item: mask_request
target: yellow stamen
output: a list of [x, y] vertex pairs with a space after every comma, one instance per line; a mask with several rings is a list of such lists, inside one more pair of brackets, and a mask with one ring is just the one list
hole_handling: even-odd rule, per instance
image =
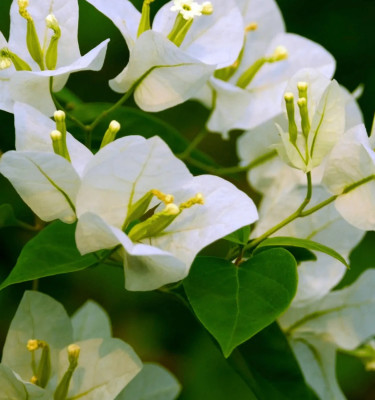
[[190, 199], [185, 202], [181, 203], [179, 207], [180, 209], [181, 210], [189, 208], [196, 204], [204, 205], [204, 198], [202, 194], [201, 193], [197, 193], [194, 197]]
[[36, 385], [38, 382], [38, 378], [36, 376], [32, 376], [30, 380], [31, 383]]
[[30, 339], [27, 343], [27, 350], [32, 351], [33, 351], [37, 350], [40, 346], [40, 341], [39, 341], [35, 339]]
[[156, 189], [152, 189], [151, 192], [151, 193], [161, 201], [167, 205], [168, 204], [173, 203], [174, 199], [174, 196], [170, 194], [165, 194], [160, 191]]
[[254, 22], [252, 22], [246, 26], [245, 29], [245, 33], [247, 33], [251, 31], [254, 31], [258, 29], [258, 23]]

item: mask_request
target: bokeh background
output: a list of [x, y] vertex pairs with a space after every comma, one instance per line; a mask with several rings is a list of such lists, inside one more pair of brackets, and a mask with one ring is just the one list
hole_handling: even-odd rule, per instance
[[[191, 315], [178, 301], [161, 293], [133, 293], [124, 291], [122, 270], [101, 267], [73, 274], [41, 279], [39, 289], [63, 303], [70, 314], [89, 298], [94, 299], [108, 311], [112, 320], [114, 336], [124, 339], [133, 346], [144, 361], [158, 361], [175, 373], [184, 386], [180, 400], [240, 400], [250, 398], [245, 385], [226, 363], [211, 340]], [[371, 127], [375, 106], [375, 0], [278, 0], [289, 32], [297, 33], [315, 41], [327, 48], [337, 60], [337, 71], [335, 78], [351, 91], [363, 83], [365, 91], [359, 100], [367, 128]], [[86, 72], [72, 75], [67, 86], [86, 102], [101, 101], [116, 101], [119, 96], [108, 88], [107, 81], [118, 74], [126, 64], [128, 53], [123, 39], [112, 23], [84, 1], [80, 1], [80, 18], [79, 39], [82, 55], [106, 38], [111, 38], [108, 54], [103, 70], [99, 73]], [[356, 400], [366, 400], [375, 399], [375, 373], [366, 372], [360, 362], [348, 356], [339, 355], [338, 378], [349, 399]], [[174, 126], [188, 138], [193, 137], [208, 116], [207, 111], [197, 103], [190, 102], [155, 115]], [[8, 228], [0, 230], [0, 280], [4, 279], [14, 265], [22, 247], [33, 235], [18, 229]], [[365, 268], [375, 268], [375, 234], [368, 234], [351, 255], [351, 267], [340, 286], [352, 283]], [[9, 324], [24, 291], [31, 288], [31, 284], [20, 284], [0, 292], [0, 350], [3, 344]], [[202, 148], [222, 165], [235, 165], [237, 161], [235, 151], [235, 133], [230, 142], [224, 142], [215, 134], [202, 143]], [[22, 202], [6, 180], [0, 176], [0, 203], [12, 203], [19, 218], [32, 223], [32, 213]], [[13, 116], [0, 111], [0, 150], [4, 152], [14, 147]], [[9, 29], [9, 11], [11, 0], [0, 0], [0, 29], [7, 38]], [[248, 190], [244, 175], [233, 178], [239, 187]], [[166, 1], [159, 0], [154, 3], [154, 11]], [[134, 0], [134, 4], [140, 9], [142, 0]]]

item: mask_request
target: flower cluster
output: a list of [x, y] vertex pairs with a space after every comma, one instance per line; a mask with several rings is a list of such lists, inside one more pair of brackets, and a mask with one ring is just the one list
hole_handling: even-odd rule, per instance
[[[122, 34], [129, 50], [129, 59], [121, 73], [108, 83], [113, 90], [125, 94], [117, 103], [85, 125], [67, 106], [63, 112], [58, 95], [72, 72], [101, 69], [104, 61], [108, 39], [81, 57], [77, 40], [78, 22], [78, 0], [14, 0], [11, 9], [11, 28], [8, 42], [0, 32], [0, 109], [14, 114], [16, 140], [15, 149], [1, 155], [0, 173], [9, 180], [22, 199], [40, 219], [48, 223], [58, 219], [67, 224], [74, 224], [76, 246], [82, 256], [92, 254], [101, 262], [106, 261], [124, 268], [126, 289], [133, 291], [154, 290], [185, 279], [198, 254], [209, 245], [223, 238], [236, 243], [225, 257], [239, 268], [254, 256], [258, 246], [271, 237], [286, 237], [312, 244], [323, 252], [311, 259], [299, 260], [297, 292], [289, 308], [278, 320], [296, 356], [306, 381], [321, 399], [344, 398], [334, 376], [336, 350], [348, 351], [372, 364], [374, 350], [369, 338], [375, 335], [374, 320], [365, 316], [375, 313], [373, 294], [374, 274], [369, 270], [350, 287], [333, 291], [344, 275], [349, 254], [368, 230], [375, 230], [375, 131], [368, 137], [355, 96], [333, 79], [335, 60], [323, 47], [307, 39], [285, 32], [283, 18], [274, 0], [213, 0], [209, 2], [174, 0], [161, 7], [151, 22], [152, 0], [144, 0], [141, 13], [127, 0], [86, 0], [112, 21]], [[123, 389], [141, 369], [141, 362], [129, 346], [111, 337], [106, 315], [94, 303], [88, 303], [70, 319], [59, 304], [44, 295], [27, 292], [9, 331], [0, 368], [0, 380], [7, 383], [8, 397], [62, 400], [68, 398], [131, 399], [133, 389]], [[240, 170], [246, 170], [249, 185], [261, 195], [258, 211], [252, 199], [228, 181], [215, 175], [193, 175], [185, 164], [198, 141], [176, 156], [167, 143], [158, 136], [146, 137], [122, 131], [119, 122], [111, 120], [98, 148], [91, 146], [91, 134], [111, 111], [120, 107], [132, 94], [141, 111], [152, 112], [165, 110], [191, 99], [197, 100], [211, 111], [205, 129], [226, 139], [234, 128], [243, 131], [237, 142]], [[172, 378], [150, 366], [149, 376], [159, 373], [176, 387], [170, 398], [174, 398], [180, 389]], [[67, 130], [76, 133], [75, 123], [89, 138], [84, 145]], [[229, 239], [233, 232], [248, 233], [244, 240]], [[252, 224], [251, 234], [244, 229]]]

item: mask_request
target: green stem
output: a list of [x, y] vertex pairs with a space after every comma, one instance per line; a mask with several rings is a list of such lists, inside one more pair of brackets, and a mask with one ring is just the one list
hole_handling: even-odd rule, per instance
[[192, 151], [201, 143], [203, 139], [207, 136], [208, 132], [206, 129], [207, 128], [203, 128], [196, 136], [186, 149], [185, 151], [184, 151], [180, 154], [177, 156], [182, 160], [183, 160], [189, 157]]
[[375, 174], [371, 175], [344, 188], [340, 194], [334, 195], [325, 200], [313, 207], [307, 210], [304, 210], [311, 199], [312, 190], [311, 179], [311, 173], [307, 173], [308, 184], [306, 197], [302, 204], [295, 212], [275, 226], [248, 244], [245, 248], [246, 251], [250, 250], [256, 247], [259, 243], [268, 238], [268, 237], [288, 224], [298, 218], [302, 218], [312, 214], [330, 204], [336, 200], [340, 196], [346, 194], [350, 192], [356, 188], [373, 180], [375, 180]]
[[186, 157], [186, 162], [203, 170], [209, 173], [217, 175], [228, 175], [236, 173], [245, 172], [258, 166], [275, 157], [277, 153], [275, 151], [271, 151], [259, 157], [252, 161], [248, 164], [244, 166], [226, 167], [222, 167], [218, 168], [209, 166], [202, 162], [190, 157]]
[[271, 235], [301, 216], [302, 211], [306, 208], [311, 199], [312, 193], [312, 187], [311, 172], [306, 173], [307, 181], [307, 192], [305, 198], [302, 203], [297, 210], [288, 217], [272, 228], [267, 231], [256, 239], [251, 242], [245, 247], [245, 251], [251, 250], [256, 247], [260, 243], [266, 239]]
[[83, 130], [86, 131], [87, 128], [85, 124], [80, 121], [80, 120], [73, 116], [68, 112], [67, 111], [57, 99], [53, 91], [53, 77], [51, 76], [49, 80], [49, 88], [51, 96], [57, 110], [61, 110], [64, 111], [68, 118]]

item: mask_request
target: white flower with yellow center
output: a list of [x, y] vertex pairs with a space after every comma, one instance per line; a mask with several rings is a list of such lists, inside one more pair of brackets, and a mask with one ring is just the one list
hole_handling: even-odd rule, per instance
[[131, 2], [127, 0], [86, 0], [108, 17], [116, 25], [123, 35], [130, 50], [129, 62], [123, 71], [109, 83], [113, 90], [121, 94], [134, 89], [134, 98], [139, 107], [147, 111], [155, 112], [177, 105], [196, 95], [216, 69], [230, 66], [237, 58], [242, 47], [244, 27], [239, 9], [235, 0], [214, 0], [202, 3], [190, 0], [172, 0], [159, 9], [151, 25], [150, 18], [150, 9], [154, 0], [144, 0], [142, 13], [138, 12]]
[[242, 13], [244, 43], [241, 53], [235, 62], [228, 67], [217, 70], [199, 94], [195, 97], [208, 107], [213, 109], [207, 124], [208, 130], [222, 134], [227, 139], [231, 129], [251, 129], [282, 113], [280, 100], [285, 90], [288, 81], [292, 75], [302, 68], [315, 68], [329, 78], [333, 75], [335, 67], [335, 60], [323, 47], [298, 35], [286, 33], [282, 17], [279, 8], [274, 0], [237, 0]]
[[174, 4], [171, 8], [171, 11], [175, 11], [180, 12], [184, 19], [188, 20], [197, 16], [201, 16], [202, 14], [202, 5], [192, 0], [174, 0]]
[[11, 21], [9, 39], [8, 43], [0, 31], [0, 109], [13, 113], [13, 102], [20, 102], [32, 105], [47, 115], [52, 115], [55, 110], [55, 106], [51, 98], [49, 84], [50, 77], [54, 77], [53, 91], [60, 91], [64, 86], [71, 72], [87, 70], [100, 70], [103, 64], [108, 41], [104, 41], [82, 57], [78, 45], [78, 5], [77, 0], [24, 0], [20, 1], [14, 0], [11, 7], [10, 14]]
[[157, 137], [146, 140], [140, 137], [137, 143], [130, 137], [124, 137], [101, 149], [87, 165], [77, 197], [76, 205], [78, 220], [76, 235], [77, 246], [82, 254], [105, 249], [117, 249], [114, 256], [122, 259], [125, 271], [125, 287], [130, 290], [152, 290], [162, 286], [185, 278], [195, 257], [200, 250], [214, 241], [256, 220], [257, 212], [252, 200], [230, 183], [218, 177], [207, 175], [193, 177], [183, 163], [176, 158], [164, 142]]

